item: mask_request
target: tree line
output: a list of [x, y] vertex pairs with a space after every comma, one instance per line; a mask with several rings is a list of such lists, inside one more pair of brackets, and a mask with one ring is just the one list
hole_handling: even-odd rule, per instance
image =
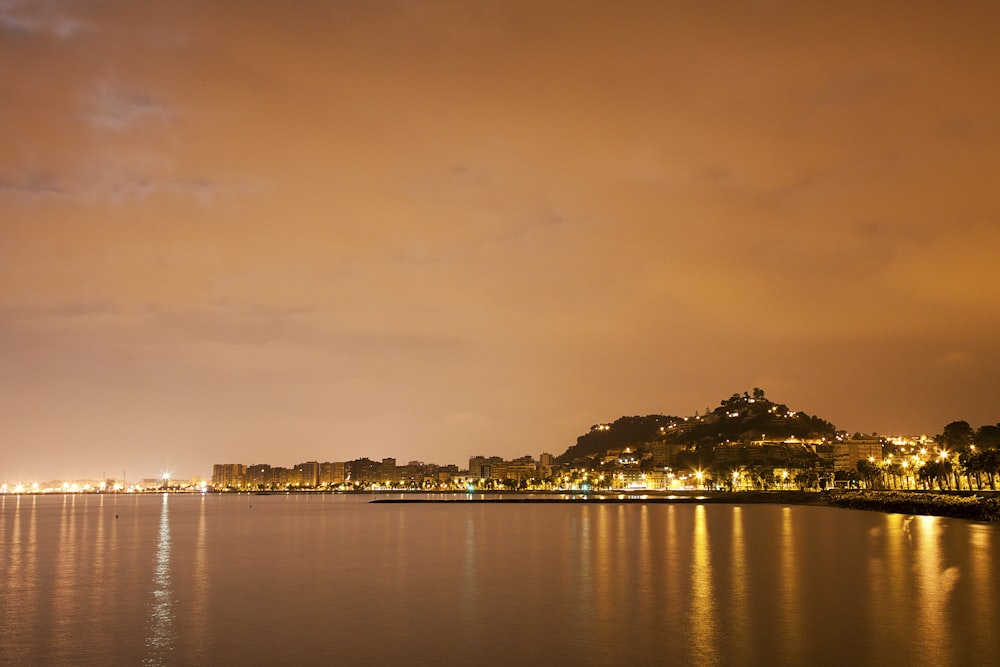
[[897, 489], [981, 490], [985, 488], [997, 490], [997, 480], [1000, 475], [1000, 423], [993, 425], [984, 425], [975, 430], [966, 420], [949, 422], [935, 439], [937, 451], [918, 456], [895, 456], [891, 453], [880, 461], [860, 461], [857, 465], [858, 473], [869, 488]]

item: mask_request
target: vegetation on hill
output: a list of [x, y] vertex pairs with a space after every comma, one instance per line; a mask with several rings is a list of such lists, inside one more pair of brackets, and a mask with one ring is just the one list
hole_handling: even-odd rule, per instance
[[727, 442], [747, 443], [757, 440], [811, 439], [836, 436], [836, 428], [832, 423], [800, 411], [791, 410], [785, 405], [769, 400], [762, 389], [755, 387], [751, 393], [735, 394], [721, 401], [719, 406], [704, 415], [681, 417], [656, 414], [644, 416], [622, 417], [610, 423], [594, 425], [556, 460], [561, 464], [605, 455], [608, 451], [629, 449], [639, 455], [647, 451], [654, 443], [683, 444], [695, 451], [709, 452], [715, 445]]
[[663, 438], [670, 424], [683, 423], [684, 417], [660, 415], [649, 415], [645, 416], [625, 416], [607, 424], [592, 425], [589, 432], [577, 438], [577, 442], [556, 459], [560, 463], [570, 463], [576, 460], [605, 455], [610, 450], [641, 449], [647, 444]]

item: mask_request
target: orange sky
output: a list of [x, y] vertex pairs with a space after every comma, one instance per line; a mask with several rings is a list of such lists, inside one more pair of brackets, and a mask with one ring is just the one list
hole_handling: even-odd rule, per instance
[[948, 420], [966, 419], [975, 426], [1000, 421], [1000, 187], [1000, 74], [1000, 5], [987, 2], [608, 2], [358, 2], [315, 2], [0, 2], [0, 481], [108, 474], [210, 474], [212, 464], [393, 457], [464, 465], [469, 455], [560, 453], [592, 424], [625, 414], [690, 413], [758, 385], [772, 398], [853, 431], [937, 433]]

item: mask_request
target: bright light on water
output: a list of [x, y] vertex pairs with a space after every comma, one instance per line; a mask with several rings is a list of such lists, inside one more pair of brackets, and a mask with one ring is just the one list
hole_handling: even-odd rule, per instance
[[708, 665], [844, 664], [861, 665], [994, 665], [999, 648], [1000, 526], [828, 508], [767, 505], [672, 504], [616, 503], [479, 504], [461, 501], [407, 505], [367, 504], [368, 496], [163, 494], [153, 495], [0, 496], [0, 568], [4, 603], [0, 608], [0, 663], [5, 664], [313, 664], [335, 654], [338, 664], [441, 664]]

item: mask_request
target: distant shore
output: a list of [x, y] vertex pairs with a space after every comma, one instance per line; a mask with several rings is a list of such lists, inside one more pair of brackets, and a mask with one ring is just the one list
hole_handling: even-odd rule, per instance
[[563, 503], [567, 502], [619, 504], [624, 503], [725, 504], [785, 504], [826, 506], [891, 513], [939, 516], [988, 522], [1000, 522], [1000, 492], [984, 491], [977, 493], [964, 492], [958, 493], [913, 491], [834, 490], [822, 492], [802, 491], [688, 491], [678, 492], [564, 492], [540, 494], [536, 492], [500, 492], [479, 497], [455, 493], [443, 498], [423, 498], [407, 494], [397, 498], [374, 498], [371, 503], [449, 503], [462, 502], [485, 503]]

